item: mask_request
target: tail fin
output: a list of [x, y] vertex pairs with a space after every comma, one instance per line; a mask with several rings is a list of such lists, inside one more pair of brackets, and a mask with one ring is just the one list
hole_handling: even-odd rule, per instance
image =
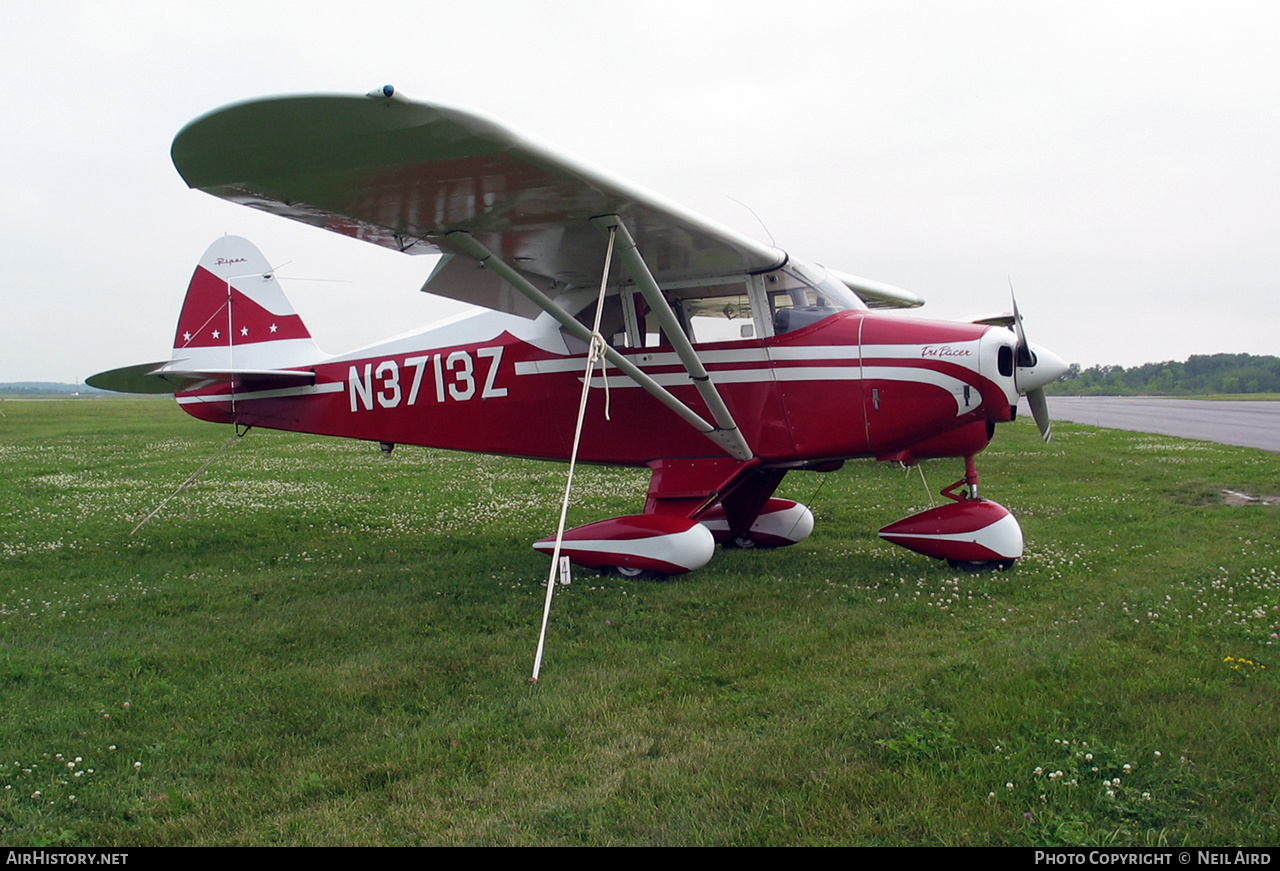
[[297, 381], [311, 376], [283, 370], [310, 366], [324, 357], [278, 283], [267, 260], [251, 242], [240, 237], [224, 236], [213, 243], [203, 255], [190, 281], [178, 321], [171, 360], [122, 368], [94, 375], [86, 383], [98, 388], [133, 393], [169, 393], [225, 381]]
[[267, 260], [251, 242], [240, 237], [224, 236], [210, 246], [194, 271], [175, 332], [173, 358], [184, 369], [235, 371], [261, 370], [308, 365], [323, 356], [278, 283]]

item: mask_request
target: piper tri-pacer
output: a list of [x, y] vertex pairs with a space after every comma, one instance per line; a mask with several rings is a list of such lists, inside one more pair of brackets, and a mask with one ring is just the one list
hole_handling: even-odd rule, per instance
[[[409, 254], [443, 254], [422, 290], [479, 306], [478, 310], [343, 355], [319, 350], [258, 249], [242, 238], [225, 236], [210, 247], [195, 270], [179, 317], [172, 359], [101, 373], [88, 383], [129, 392], [173, 392], [186, 412], [205, 420], [368, 440], [561, 460], [649, 467], [653, 473], [642, 513], [588, 523], [564, 534], [563, 552], [578, 564], [633, 576], [681, 574], [707, 564], [717, 543], [730, 547], [785, 546], [806, 539], [815, 524], [809, 508], [772, 495], [790, 470], [833, 472], [847, 459], [867, 457], [907, 464], [938, 456], [963, 459], [964, 476], [942, 491], [951, 501], [883, 528], [886, 540], [965, 567], [1008, 566], [1023, 553], [1021, 528], [1006, 508], [979, 496], [975, 459], [1025, 396], [1045, 439], [1052, 435], [1042, 388], [1067, 370], [1060, 358], [1026, 341], [1018, 314], [972, 323], [925, 321], [875, 310], [923, 304], [912, 292], [818, 266], [751, 239], [471, 111], [405, 99], [389, 86], [364, 96], [315, 95], [259, 99], [219, 109], [188, 124], [172, 143], [172, 159], [187, 184], [216, 196]], [[589, 396], [597, 406], [574, 428]]]

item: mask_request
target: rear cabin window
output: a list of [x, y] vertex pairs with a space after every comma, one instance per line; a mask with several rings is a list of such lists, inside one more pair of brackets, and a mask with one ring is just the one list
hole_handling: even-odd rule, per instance
[[[671, 307], [680, 327], [694, 344], [742, 341], [783, 334], [806, 327], [841, 311], [867, 308], [848, 287], [827, 277], [824, 269], [792, 260], [787, 266], [767, 273], [717, 281], [672, 283], [662, 287], [663, 296]], [[615, 348], [653, 348], [671, 345], [658, 316], [650, 308], [642, 293], [631, 284], [611, 290], [606, 297], [601, 320], [601, 332]], [[588, 305], [584, 294], [582, 308], [575, 317], [589, 329], [595, 316], [594, 299]]]

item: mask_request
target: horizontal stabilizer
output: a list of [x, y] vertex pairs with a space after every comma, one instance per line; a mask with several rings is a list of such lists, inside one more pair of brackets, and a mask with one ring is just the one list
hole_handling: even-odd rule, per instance
[[220, 383], [236, 383], [276, 387], [314, 384], [314, 373], [310, 371], [282, 370], [228, 370], [167, 368], [173, 361], [164, 361], [124, 367], [97, 374], [86, 379], [86, 383], [95, 388], [125, 393], [144, 394], [170, 394]]
[[143, 394], [173, 394], [181, 387], [164, 378], [151, 374], [171, 361], [161, 361], [150, 363], [138, 364], [98, 373], [86, 379], [86, 384], [94, 388], [122, 393]]

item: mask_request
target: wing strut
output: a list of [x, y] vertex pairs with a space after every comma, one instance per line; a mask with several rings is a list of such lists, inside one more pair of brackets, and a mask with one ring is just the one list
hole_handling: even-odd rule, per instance
[[[607, 360], [696, 429], [705, 435], [733, 457], [743, 461], [750, 460], [753, 454], [736, 426], [727, 430], [710, 424], [696, 412], [610, 346], [605, 346], [604, 353]], [[453, 231], [444, 238], [450, 246], [472, 257], [494, 271], [505, 281], [554, 318], [572, 335], [589, 345], [592, 338], [591, 331], [466, 231]], [[634, 243], [627, 234], [623, 244], [629, 243], [634, 251]]]
[[617, 234], [617, 252], [653, 312], [658, 318], [663, 330], [715, 420], [716, 427], [735, 448], [731, 453], [741, 460], [751, 459], [753, 453], [675, 315], [656, 282], [638, 249], [636, 243], [619, 216], [608, 215], [590, 219], [591, 223], [607, 236], [614, 229]]

